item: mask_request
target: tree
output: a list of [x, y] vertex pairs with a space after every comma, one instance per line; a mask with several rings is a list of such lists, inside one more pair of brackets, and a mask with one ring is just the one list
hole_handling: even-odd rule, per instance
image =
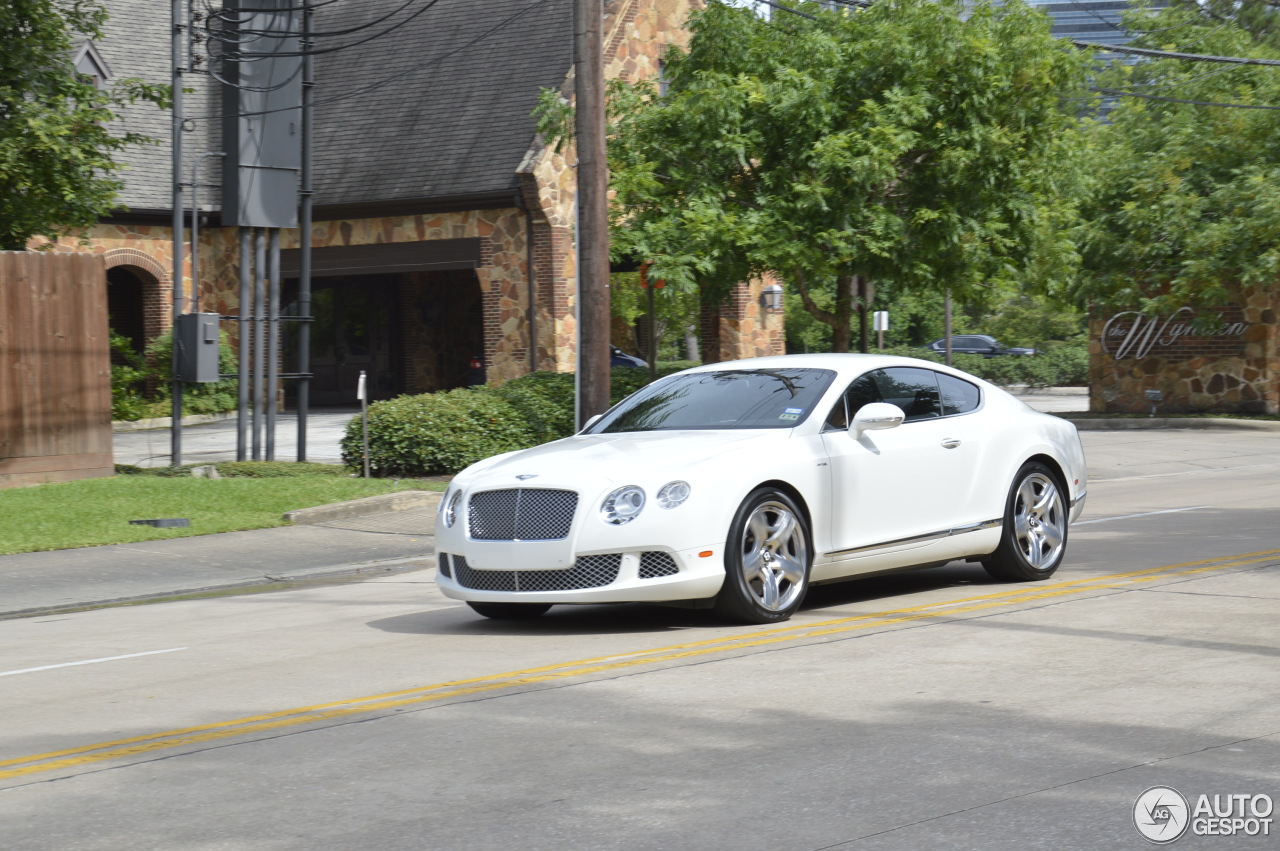
[[121, 182], [112, 175], [121, 167], [114, 156], [128, 145], [148, 142], [146, 137], [133, 133], [113, 134], [108, 127], [119, 107], [140, 99], [167, 106], [167, 89], [128, 79], [105, 89], [77, 73], [71, 62], [76, 39], [98, 38], [107, 13], [95, 0], [10, 0], [0, 5], [0, 137], [0, 250], [23, 250], [31, 237], [41, 235], [51, 238], [90, 226], [114, 207]]
[[[1274, 142], [1280, 135], [1280, 68], [1154, 59], [1115, 67], [1100, 80], [1103, 88], [1131, 94], [1117, 96], [1106, 123], [1098, 125], [1093, 189], [1077, 238], [1084, 260], [1081, 297], [1100, 303], [1162, 312], [1185, 305], [1221, 305], [1237, 297], [1240, 286], [1273, 285], [1280, 273], [1280, 150]], [[1179, 3], [1157, 14], [1134, 15], [1127, 24], [1143, 34], [1136, 44], [1157, 49], [1229, 57], [1280, 58], [1275, 29], [1266, 23], [1277, 21], [1273, 6], [1255, 1], [1243, 3]]]
[[1072, 221], [1081, 149], [1073, 105], [1064, 98], [1082, 90], [1085, 59], [1050, 35], [1047, 19], [1016, 0], [997, 7], [954, 0], [882, 0], [861, 11], [831, 11], [816, 2], [793, 4], [813, 20], [778, 12], [771, 21], [715, 1], [692, 18], [689, 50], [667, 54], [665, 93], [648, 84], [613, 86], [610, 150], [617, 250], [653, 262], [652, 274], [716, 297], [750, 275], [772, 270], [798, 291], [807, 312], [831, 329], [834, 350], [849, 351], [854, 313], [867, 306], [869, 283], [892, 286], [904, 292], [951, 290], [958, 300], [985, 298], [984, 283], [1015, 280], [1033, 266], [1041, 281], [1065, 279], [1075, 257], [1060, 232]]

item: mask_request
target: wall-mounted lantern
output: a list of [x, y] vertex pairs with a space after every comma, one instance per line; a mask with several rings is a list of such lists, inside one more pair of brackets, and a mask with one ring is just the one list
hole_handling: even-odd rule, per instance
[[760, 299], [761, 306], [771, 313], [777, 313], [782, 311], [783, 307], [783, 288], [777, 284], [771, 284], [763, 289]]

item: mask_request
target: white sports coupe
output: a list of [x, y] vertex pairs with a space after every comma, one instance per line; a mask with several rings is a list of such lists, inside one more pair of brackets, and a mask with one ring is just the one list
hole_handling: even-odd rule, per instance
[[999, 388], [951, 367], [909, 358], [851, 354], [779, 356], [705, 365], [662, 378], [633, 394], [569, 438], [478, 462], [456, 476], [442, 499], [437, 527], [438, 586], [491, 619], [537, 617], [554, 605], [644, 601], [713, 608], [726, 620], [753, 623], [783, 622], [799, 608], [810, 585], [957, 560], [980, 561], [995, 578], [1016, 581], [1045, 579], [1063, 561], [1069, 524], [1081, 514], [1086, 492], [1085, 456], [1074, 424], [1034, 410]]

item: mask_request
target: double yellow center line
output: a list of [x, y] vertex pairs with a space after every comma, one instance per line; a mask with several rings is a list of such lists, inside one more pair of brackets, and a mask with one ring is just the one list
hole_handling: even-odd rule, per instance
[[719, 653], [730, 654], [749, 649], [811, 639], [1019, 605], [1095, 591], [1129, 588], [1144, 583], [1279, 560], [1280, 550], [1269, 550], [1083, 579], [1030, 586], [940, 603], [814, 622], [799, 623], [631, 653], [590, 658], [476, 678], [451, 681], [343, 701], [303, 707], [0, 761], [0, 780], [64, 770], [166, 750], [185, 748], [215, 741], [338, 720], [352, 716], [378, 712], [579, 677], [675, 662]]

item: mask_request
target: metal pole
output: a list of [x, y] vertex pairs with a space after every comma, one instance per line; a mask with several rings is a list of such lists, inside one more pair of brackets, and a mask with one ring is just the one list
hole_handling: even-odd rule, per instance
[[944, 329], [945, 351], [945, 362], [948, 366], [952, 365], [952, 302], [950, 288], [945, 292], [944, 303]]
[[237, 461], [247, 460], [249, 416], [250, 384], [252, 275], [252, 234], [250, 228], [240, 227], [238, 231], [240, 254], [239, 268], [238, 349], [238, 402], [237, 425]]
[[265, 386], [264, 376], [265, 354], [265, 333], [264, 300], [266, 257], [266, 230], [262, 228], [254, 228], [254, 312], [253, 403], [253, 418], [252, 460], [262, 460], [262, 447], [263, 413], [265, 409]]
[[608, 175], [606, 157], [603, 52], [603, 5], [600, 0], [574, 0], [575, 42], [574, 63], [575, 71], [577, 170], [577, 193], [580, 225], [578, 234], [580, 263], [578, 267], [580, 301], [578, 326], [581, 342], [578, 356], [581, 396], [579, 416], [583, 419], [602, 413], [610, 406], [610, 321], [608, 203]]
[[184, 21], [184, 0], [174, 0], [171, 4], [171, 70], [172, 104], [171, 110], [172, 188], [173, 320], [171, 330], [172, 401], [171, 410], [171, 467], [181, 466], [182, 446], [182, 384], [179, 378], [176, 329], [177, 318], [183, 313], [184, 283], [183, 277], [184, 211], [182, 176], [183, 89]]
[[646, 273], [641, 275], [647, 289], [648, 306], [647, 327], [649, 363], [649, 378], [650, 382], [656, 381], [656, 361], [657, 357], [656, 326], [656, 318], [655, 289], [654, 282], [649, 280]]
[[275, 461], [275, 439], [277, 404], [279, 321], [281, 260], [280, 259], [280, 235], [279, 228], [273, 228], [269, 230], [268, 305], [267, 343], [265, 352], [267, 367], [266, 394], [266, 448], [265, 461]]
[[361, 371], [359, 375], [357, 392], [361, 407], [363, 475], [365, 479], [370, 478], [370, 469], [367, 406], [367, 388], [366, 371]]
[[298, 312], [301, 319], [298, 331], [298, 370], [303, 376], [298, 380], [297, 401], [297, 462], [305, 462], [307, 454], [307, 421], [309, 410], [311, 319], [311, 306], [313, 183], [312, 149], [314, 136], [314, 58], [308, 53], [314, 42], [312, 38], [314, 12], [309, 2], [303, 2], [302, 52], [309, 54], [304, 57], [301, 88], [301, 156], [299, 230], [300, 255]]

